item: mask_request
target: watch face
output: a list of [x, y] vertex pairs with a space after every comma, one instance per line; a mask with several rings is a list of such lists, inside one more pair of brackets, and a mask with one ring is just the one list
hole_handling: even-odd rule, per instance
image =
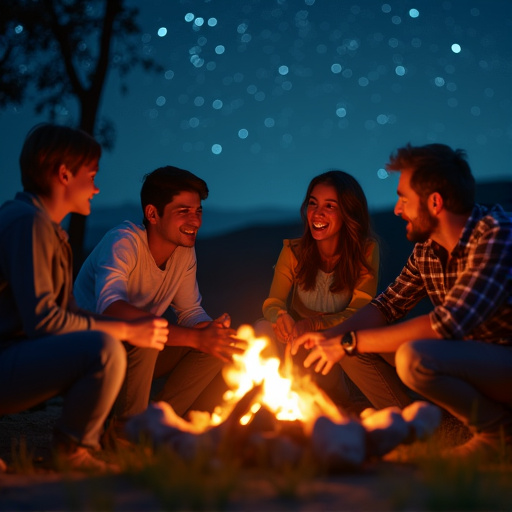
[[343, 347], [347, 354], [351, 355], [354, 351], [356, 346], [356, 340], [353, 332], [351, 331], [343, 335], [341, 342], [342, 347]]

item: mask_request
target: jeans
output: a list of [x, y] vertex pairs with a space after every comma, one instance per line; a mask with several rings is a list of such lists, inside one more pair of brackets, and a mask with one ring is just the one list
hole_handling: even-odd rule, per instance
[[183, 416], [188, 410], [192, 408], [195, 401], [202, 397], [204, 402], [204, 394], [208, 392], [207, 388], [220, 371], [223, 365], [221, 360], [209, 354], [185, 347], [166, 346], [161, 352], [155, 349], [135, 347], [129, 344], [125, 344], [128, 360], [126, 376], [114, 408], [114, 415], [121, 423], [132, 416], [142, 413], [147, 407], [149, 402], [153, 380], [166, 376], [164, 386], [154, 398], [168, 402], [179, 416]]
[[445, 409], [475, 431], [497, 431], [502, 425], [512, 434], [512, 346], [500, 345], [470, 340], [419, 340], [402, 345], [396, 353], [397, 372], [403, 382], [423, 396]]
[[126, 365], [126, 355], [121, 342], [104, 333], [97, 331], [81, 331], [72, 333], [18, 341], [0, 350], [0, 414], [9, 414], [25, 410], [58, 395], [63, 395], [64, 399], [62, 414], [56, 426], [58, 432], [74, 442], [87, 447], [97, 448], [105, 421], [113, 405], [124, 378]]
[[352, 381], [368, 400], [374, 409], [383, 409], [388, 407], [397, 406], [403, 409], [413, 401], [410, 392], [398, 376], [394, 365], [395, 353], [378, 354], [374, 353], [366, 353], [352, 356], [346, 356], [341, 359], [340, 364], [342, 368]]

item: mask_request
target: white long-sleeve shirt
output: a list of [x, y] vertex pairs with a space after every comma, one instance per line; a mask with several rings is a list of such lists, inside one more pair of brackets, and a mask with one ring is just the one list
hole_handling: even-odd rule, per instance
[[74, 289], [75, 299], [80, 307], [98, 313], [103, 313], [108, 306], [119, 300], [126, 301], [136, 307], [159, 316], [172, 306], [178, 318], [178, 324], [189, 327], [203, 321], [212, 320], [201, 306], [201, 299], [196, 278], [197, 261], [194, 247], [176, 247], [163, 270], [157, 266], [149, 249], [146, 230], [143, 225], [138, 225], [126, 220], [118, 226], [107, 232], [83, 264], [75, 282]]

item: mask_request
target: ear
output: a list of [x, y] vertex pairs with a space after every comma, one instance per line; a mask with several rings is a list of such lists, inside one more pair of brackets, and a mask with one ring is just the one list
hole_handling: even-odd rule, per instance
[[155, 224], [158, 216], [157, 210], [155, 206], [151, 204], [147, 204], [144, 210], [144, 214], [147, 221], [152, 224]]
[[437, 192], [435, 192], [430, 195], [429, 200], [429, 207], [431, 211], [434, 215], [437, 215], [443, 210], [444, 204], [442, 196]]
[[59, 165], [58, 175], [58, 179], [60, 183], [66, 186], [69, 184], [70, 179], [72, 176], [72, 174], [68, 167], [64, 164]]

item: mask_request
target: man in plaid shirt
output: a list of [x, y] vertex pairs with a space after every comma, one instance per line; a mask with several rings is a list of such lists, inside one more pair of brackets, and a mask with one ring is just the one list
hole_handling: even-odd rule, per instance
[[[474, 203], [475, 182], [463, 150], [454, 150], [440, 143], [417, 147], [408, 145], [395, 151], [387, 165], [387, 170], [400, 172], [395, 213], [406, 221], [407, 238], [416, 245], [401, 273], [392, 284], [369, 304], [343, 323], [326, 331], [306, 334], [296, 340], [292, 352], [303, 344], [312, 351], [304, 363], [325, 374], [338, 362], [376, 409], [396, 405], [403, 407], [410, 403], [410, 389], [442, 407], [469, 427], [473, 435], [468, 442], [451, 450], [451, 455], [463, 458], [477, 456], [491, 458], [499, 454], [503, 444], [512, 442], [512, 218], [498, 204], [490, 209]], [[398, 322], [425, 296], [430, 297], [433, 307], [430, 313]]]

